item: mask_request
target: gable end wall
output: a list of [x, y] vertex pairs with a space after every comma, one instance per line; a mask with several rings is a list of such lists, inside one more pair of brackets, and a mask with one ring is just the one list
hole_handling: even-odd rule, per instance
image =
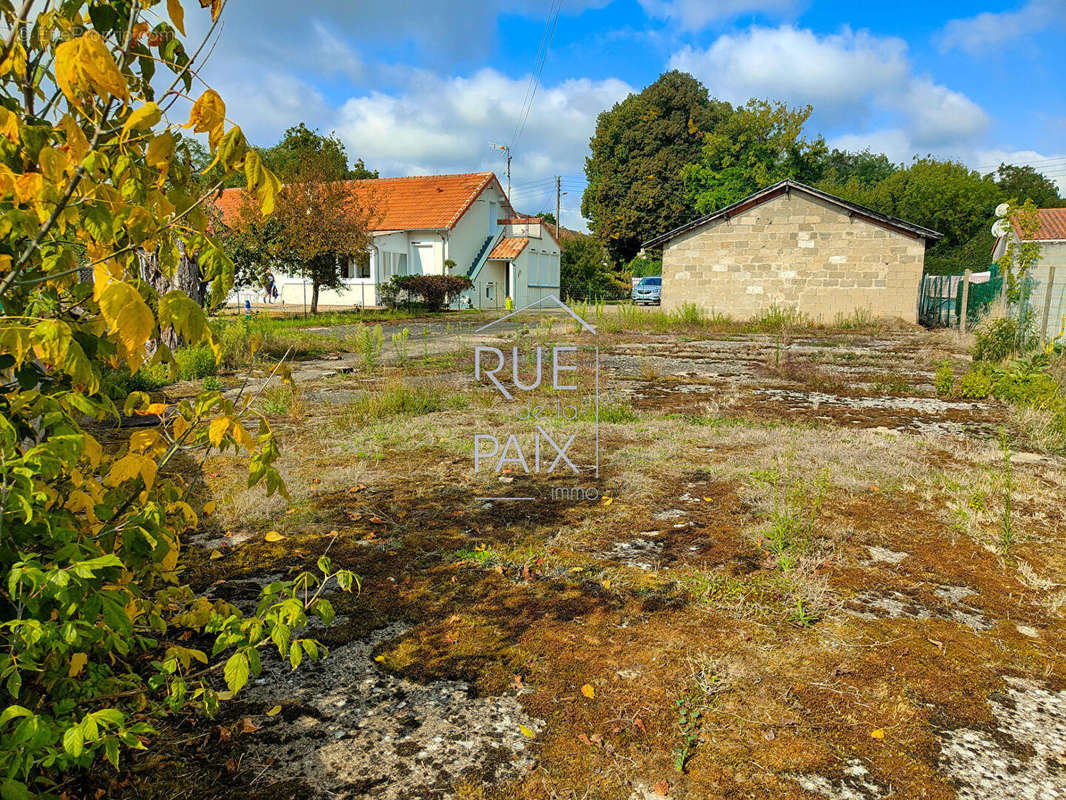
[[709, 312], [720, 312], [739, 319], [757, 316], [772, 305], [792, 307], [816, 320], [831, 322], [839, 315], [849, 316], [862, 308], [875, 316], [896, 317], [916, 324], [918, 291], [924, 266], [925, 242], [856, 217], [827, 202], [796, 192], [772, 199], [727, 220], [720, 219], [675, 238], [663, 248], [662, 306], [668, 310], [692, 302]]

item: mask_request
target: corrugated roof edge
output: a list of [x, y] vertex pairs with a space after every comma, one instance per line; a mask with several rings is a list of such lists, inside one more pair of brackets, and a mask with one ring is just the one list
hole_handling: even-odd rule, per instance
[[943, 238], [943, 234], [928, 228], [890, 216], [851, 202], [791, 179], [784, 179], [744, 198], [724, 208], [698, 218], [650, 240], [641, 246], [646, 249], [657, 247], [680, 235], [719, 218], [728, 218], [749, 208], [760, 204], [789, 191], [796, 190], [849, 210], [852, 214], [865, 218], [869, 221], [896, 229], [915, 237], [937, 240]]

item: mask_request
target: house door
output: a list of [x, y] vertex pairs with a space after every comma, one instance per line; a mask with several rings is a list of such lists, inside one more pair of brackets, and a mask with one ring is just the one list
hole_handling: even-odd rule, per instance
[[433, 267], [433, 245], [429, 244], [416, 244], [413, 248], [414, 263], [411, 273], [417, 275], [435, 274]]
[[513, 302], [515, 299], [515, 265], [513, 261], [508, 261], [506, 265], [506, 287], [507, 295]]
[[496, 202], [488, 202], [489, 212], [489, 224], [488, 228], [490, 236], [495, 236], [497, 232], [498, 216], [498, 206]]

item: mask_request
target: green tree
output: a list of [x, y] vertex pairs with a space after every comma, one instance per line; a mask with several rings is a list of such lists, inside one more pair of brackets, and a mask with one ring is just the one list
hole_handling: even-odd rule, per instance
[[568, 296], [582, 299], [588, 296], [601, 294], [612, 287], [615, 282], [608, 264], [608, 257], [605, 249], [598, 237], [584, 234], [576, 234], [564, 238], [561, 247], [560, 276], [562, 292]]
[[278, 194], [275, 229], [258, 229], [267, 237], [263, 245], [275, 254], [274, 263], [306, 279], [312, 284], [311, 313], [317, 313], [321, 288], [338, 289], [342, 287], [346, 267], [351, 261], [367, 263], [372, 239], [371, 226], [376, 213], [370, 193], [354, 194], [347, 183], [333, 179], [334, 165], [326, 154], [311, 156], [301, 164]]
[[995, 207], [1006, 198], [990, 176], [983, 176], [958, 162], [938, 160], [928, 157], [915, 161], [870, 188], [853, 180], [835, 190], [840, 196], [879, 211], [932, 229], [944, 234], [944, 238], [930, 248], [925, 258], [926, 270], [931, 273], [956, 273], [967, 268], [981, 270], [989, 268], [994, 241], [988, 221], [993, 215]]
[[802, 130], [812, 110], [810, 106], [792, 109], [781, 103], [759, 100], [751, 100], [707, 135], [698, 161], [683, 167], [680, 172], [697, 213], [706, 213], [725, 207], [760, 189], [787, 177], [811, 184], [820, 178], [827, 149], [821, 135], [811, 141], [802, 137]]
[[265, 163], [285, 181], [292, 179], [302, 171], [307, 163], [313, 161], [317, 172], [335, 179], [354, 179], [377, 178], [379, 173], [367, 169], [361, 159], [350, 166], [345, 145], [333, 134], [325, 136], [301, 123], [286, 130], [281, 140], [275, 145], [262, 152]]
[[679, 168], [698, 159], [704, 135], [715, 130], [732, 112], [729, 104], [711, 99], [705, 87], [689, 74], [670, 70], [638, 94], [632, 94], [599, 116], [585, 167], [588, 184], [582, 199], [582, 213], [590, 222], [590, 228], [606, 247], [608, 255], [614, 263], [625, 263], [635, 256], [643, 242], [671, 229], [693, 215], [693, 208], [685, 193]]
[[[233, 267], [213, 237], [205, 205], [221, 185], [202, 188], [176, 151], [178, 127], [206, 135], [212, 160], [225, 173], [241, 170], [264, 215], [272, 211], [279, 184], [237, 127], [228, 126], [223, 99], [210, 88], [193, 101], [187, 117], [176, 101], [191, 91], [197, 70], [183, 47], [184, 9], [179, 0], [44, 3], [0, 1], [6, 32], [0, 35], [0, 593], [0, 797], [25, 798], [79, 785], [75, 774], [101, 756], [117, 768], [124, 749], [144, 749], [160, 716], [191, 707], [213, 714], [221, 700], [220, 681], [234, 694], [260, 671], [260, 649], [272, 646], [294, 666], [320, 652], [318, 643], [304, 636], [310, 613], [329, 621], [334, 613], [321, 591], [331, 579], [350, 589], [355, 576], [322, 558], [316, 570], [264, 586], [257, 607], [249, 613], [194, 592], [183, 580], [182, 538], [210, 508], [195, 490], [204, 458], [219, 449], [247, 459], [249, 484], [284, 493], [274, 434], [246, 397], [234, 400], [208, 390], [175, 404], [151, 403], [143, 392], [105, 391], [106, 379], [128, 377], [151, 364], [175, 362], [162, 336], [172, 328], [189, 344], [219, 348], [202, 309], [182, 291], [159, 292], [141, 276], [142, 254], [150, 253], [162, 276], [172, 276], [183, 253], [193, 252], [216, 300], [229, 291]], [[129, 429], [118, 425], [121, 415], [147, 414], [156, 425]], [[216, 21], [223, 0], [201, 0]]]
[[1060, 196], [1057, 185], [1051, 180], [1030, 166], [1020, 166], [1001, 164], [993, 177], [1005, 197], [1016, 198], [1020, 203], [1030, 199], [1037, 208], [1053, 208], [1066, 206], [1066, 199]]
[[868, 148], [858, 152], [851, 152], [834, 149], [823, 158], [821, 184], [825, 186], [827, 191], [832, 191], [831, 187], [842, 185], [854, 180], [863, 186], [870, 187], [889, 177], [899, 168], [883, 154], [871, 152]]

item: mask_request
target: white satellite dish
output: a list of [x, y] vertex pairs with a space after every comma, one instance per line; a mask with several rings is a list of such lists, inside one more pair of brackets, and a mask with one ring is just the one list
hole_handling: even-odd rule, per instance
[[996, 217], [1005, 217], [1009, 211], [1009, 203], [1001, 203], [996, 207], [995, 212]]
[[991, 227], [991, 231], [994, 236], [998, 238], [1006, 236], [1009, 230], [1009, 224], [1007, 220], [1003, 218], [999, 218], [995, 222]]

